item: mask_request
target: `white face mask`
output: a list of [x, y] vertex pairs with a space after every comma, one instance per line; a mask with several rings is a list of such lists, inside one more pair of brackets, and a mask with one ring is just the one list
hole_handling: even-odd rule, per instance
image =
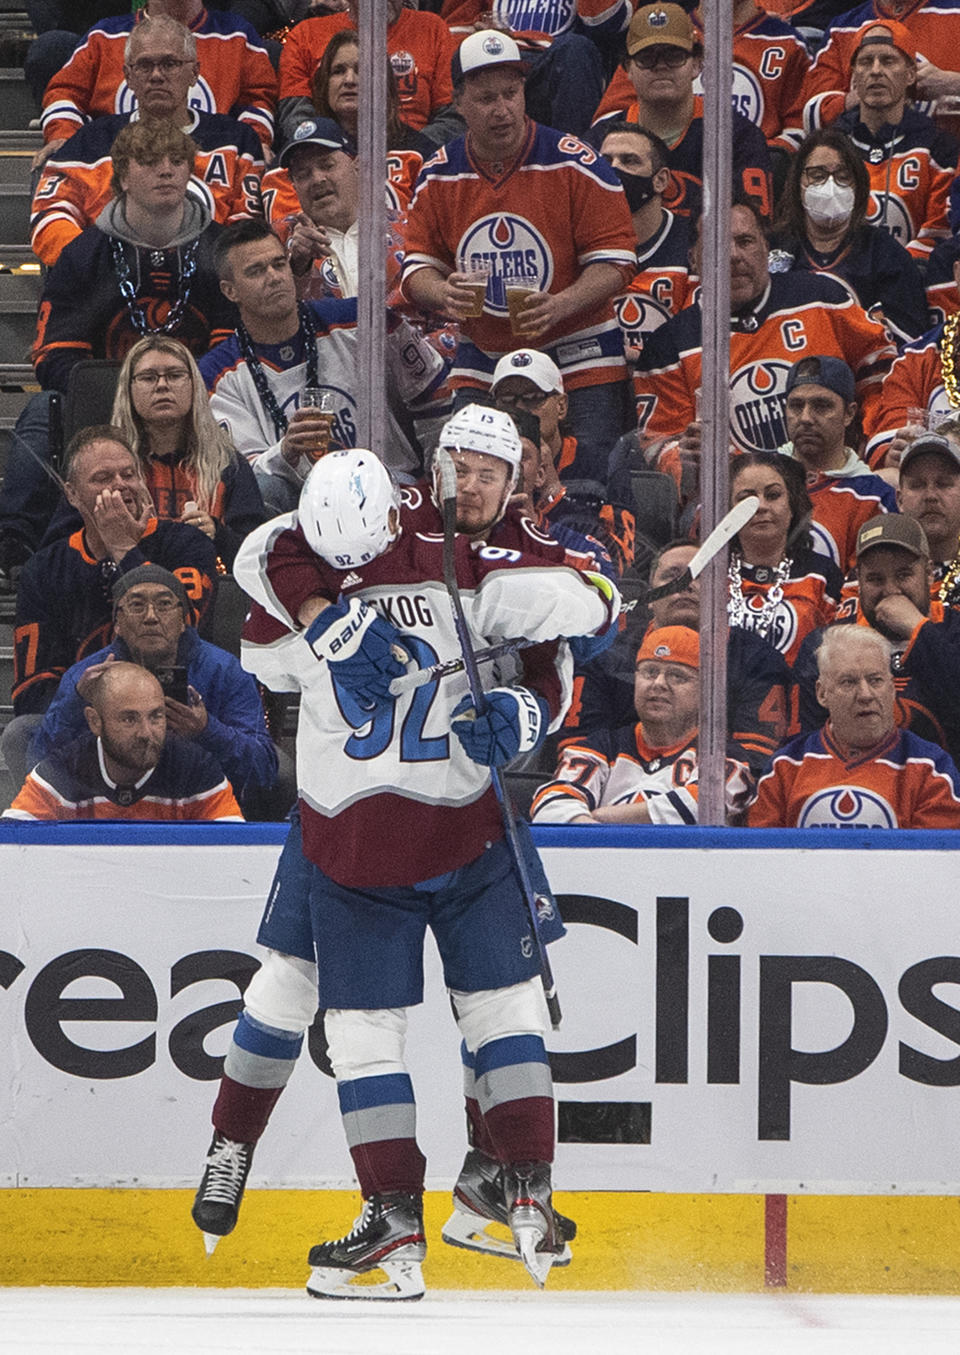
[[803, 191], [803, 204], [811, 219], [819, 225], [826, 226], [836, 226], [850, 218], [855, 200], [854, 188], [838, 184], [831, 175], [824, 184], [807, 186]]

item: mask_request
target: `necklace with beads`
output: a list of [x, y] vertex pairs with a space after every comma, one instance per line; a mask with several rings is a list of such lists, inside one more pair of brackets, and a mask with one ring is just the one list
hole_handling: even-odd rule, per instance
[[[199, 236], [193, 240], [180, 252], [181, 264], [176, 298], [170, 307], [165, 322], [160, 326], [153, 327], [149, 324], [143, 307], [138, 300], [123, 242], [116, 236], [109, 237], [112, 256], [119, 289], [126, 305], [132, 326], [141, 337], [150, 334], [172, 332], [179, 324], [185, 312], [197, 267], [197, 257], [199, 249]], [[150, 250], [151, 267], [158, 268], [164, 265], [166, 251]], [[147, 304], [153, 304], [155, 298], [148, 298]]]
[[[287, 430], [288, 422], [270, 386], [251, 337], [241, 321], [235, 330], [240, 349], [254, 384], [263, 409], [272, 421], [277, 439], [282, 439]], [[317, 342], [317, 332], [313, 314], [307, 302], [298, 302], [299, 330], [288, 355], [281, 347], [281, 358], [286, 361], [294, 357], [296, 341], [300, 341], [306, 360], [306, 388], [319, 385]]]
[[784, 556], [771, 574], [771, 582], [759, 611], [749, 607], [743, 592], [741, 568], [742, 558], [738, 551], [731, 552], [728, 572], [729, 588], [728, 613], [730, 625], [752, 629], [765, 638], [770, 629], [777, 609], [784, 596], [784, 584], [790, 573], [793, 564], [791, 556]]
[[955, 409], [960, 408], [960, 380], [956, 368], [956, 342], [960, 321], [960, 312], [955, 312], [945, 321], [940, 346], [940, 361], [944, 387], [951, 407]]

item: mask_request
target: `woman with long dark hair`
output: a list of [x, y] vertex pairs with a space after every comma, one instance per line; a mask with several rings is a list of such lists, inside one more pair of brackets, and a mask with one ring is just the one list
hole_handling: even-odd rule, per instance
[[840, 598], [842, 575], [832, 560], [812, 550], [808, 528], [812, 511], [802, 466], [777, 452], [753, 452], [732, 458], [730, 472], [731, 505], [751, 496], [759, 498], [758, 511], [730, 543], [728, 609], [730, 624], [752, 630], [782, 653], [789, 664], [793, 662], [807, 633], [832, 621]]
[[928, 329], [928, 309], [922, 279], [913, 257], [886, 230], [869, 224], [870, 184], [867, 170], [849, 137], [829, 127], [808, 135], [791, 161], [780, 200], [780, 208], [771, 239], [770, 271], [800, 270], [829, 273], [845, 284], [866, 311], [879, 310], [899, 345], [916, 337]]

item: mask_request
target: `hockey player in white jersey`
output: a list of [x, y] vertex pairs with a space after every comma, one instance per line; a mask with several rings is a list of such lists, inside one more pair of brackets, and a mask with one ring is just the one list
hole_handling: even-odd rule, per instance
[[[425, 667], [459, 653], [450, 608], [442, 583], [440, 518], [426, 485], [404, 490], [400, 503], [372, 455], [350, 451], [321, 461], [307, 483], [299, 520], [275, 521], [249, 541], [237, 573], [256, 601], [245, 642], [245, 662], [269, 685], [302, 689], [298, 752], [302, 845], [293, 826], [258, 938], [272, 953], [249, 987], [214, 1112], [216, 1138], [193, 1213], [199, 1227], [216, 1236], [232, 1228], [253, 1148], [291, 1068], [318, 1001], [327, 1011], [327, 1038], [365, 1209], [351, 1234], [313, 1249], [310, 1293], [352, 1297], [419, 1297], [424, 1249], [421, 1208], [424, 1162], [416, 1143], [414, 1094], [402, 1059], [406, 1007], [421, 1000], [421, 948], [426, 924], [434, 930], [476, 1083], [468, 1104], [474, 1143], [454, 1194], [459, 1209], [444, 1231], [450, 1242], [506, 1254], [483, 1234], [485, 1222], [532, 1210], [542, 1232], [535, 1277], [541, 1283], [552, 1261], [568, 1259], [569, 1224], [553, 1214], [550, 1193], [554, 1117], [542, 1002], [524, 909], [512, 874], [488, 769], [537, 744], [558, 722], [569, 698], [570, 661], [560, 634], [594, 634], [611, 626], [618, 604], [606, 581], [587, 574], [553, 542], [505, 508], [519, 465], [520, 445], [510, 419], [496, 411], [471, 407], [447, 423], [442, 439], [454, 452], [458, 478], [457, 575], [476, 645], [522, 636], [539, 642], [521, 654], [521, 683], [492, 687], [484, 717], [451, 719], [467, 685], [455, 675], [394, 700], [389, 683], [402, 672], [398, 652]], [[341, 470], [347, 474], [342, 501], [313, 492]], [[357, 1289], [351, 1281], [380, 1264], [387, 1282]], [[563, 931], [555, 915], [542, 920], [547, 940]]]

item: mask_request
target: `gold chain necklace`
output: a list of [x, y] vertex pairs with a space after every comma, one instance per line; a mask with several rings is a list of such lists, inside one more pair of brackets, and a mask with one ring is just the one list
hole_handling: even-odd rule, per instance
[[956, 369], [956, 341], [960, 323], [960, 312], [955, 312], [945, 321], [940, 346], [940, 362], [944, 388], [952, 409], [960, 409], [960, 377]]

